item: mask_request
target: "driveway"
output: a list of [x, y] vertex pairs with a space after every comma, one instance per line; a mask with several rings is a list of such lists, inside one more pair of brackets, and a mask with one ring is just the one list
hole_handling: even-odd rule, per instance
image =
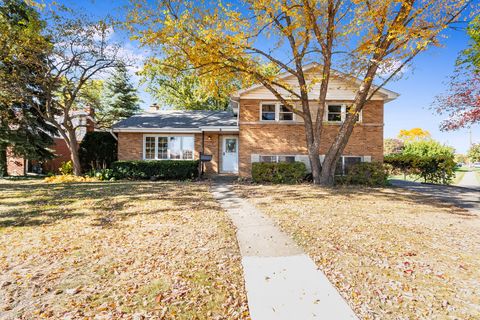
[[403, 188], [430, 196], [439, 200], [453, 204], [461, 208], [466, 209], [475, 214], [480, 214], [480, 190], [475, 190], [470, 188], [442, 185], [425, 184], [401, 180], [390, 180], [391, 184], [394, 186]]

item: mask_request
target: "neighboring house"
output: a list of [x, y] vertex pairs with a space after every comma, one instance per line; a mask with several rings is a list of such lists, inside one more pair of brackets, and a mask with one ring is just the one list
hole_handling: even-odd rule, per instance
[[[251, 176], [251, 163], [256, 162], [283, 162], [302, 161], [310, 168], [305, 137], [303, 119], [282, 106], [271, 92], [262, 85], [256, 85], [237, 92], [231, 97], [233, 107], [231, 111], [161, 111], [155, 104], [148, 112], [128, 118], [114, 125], [113, 130], [118, 136], [118, 160], [138, 160], [199, 159], [201, 154], [211, 155], [212, 160], [206, 164], [206, 172], [211, 174], [222, 173], [231, 173], [246, 177]], [[384, 104], [397, 98], [398, 94], [386, 89], [380, 89], [365, 106], [338, 165], [338, 170], [343, 171], [350, 165], [357, 162], [383, 161], [383, 144]], [[357, 80], [344, 76], [335, 76], [330, 80], [325, 116], [325, 123], [319, 157], [324, 157], [348, 111], [347, 106], [354, 98]], [[320, 106], [316, 102], [314, 93], [319, 91], [319, 84], [312, 85], [310, 106], [314, 117]], [[319, 76], [319, 69], [315, 63], [304, 69], [311, 79]], [[287, 74], [281, 77], [283, 81], [295, 88], [296, 80], [292, 76]]]
[[[58, 136], [53, 137], [54, 143], [50, 148], [55, 155], [55, 158], [40, 163], [36, 161], [29, 160], [22, 157], [14, 156], [11, 152], [7, 152], [7, 173], [11, 176], [20, 176], [25, 175], [28, 173], [47, 173], [49, 172], [58, 173], [62, 163], [71, 160], [71, 155], [67, 144], [64, 139]], [[94, 116], [94, 110], [88, 107], [85, 111], [76, 111], [73, 119], [74, 125], [78, 125], [76, 131], [77, 141], [79, 145], [86, 133], [94, 130], [94, 123], [92, 120]]]

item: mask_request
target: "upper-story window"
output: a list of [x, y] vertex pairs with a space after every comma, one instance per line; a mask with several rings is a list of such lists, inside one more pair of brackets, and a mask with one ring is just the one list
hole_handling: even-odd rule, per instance
[[260, 117], [261, 121], [294, 121], [294, 113], [289, 109], [283, 105], [279, 103], [261, 103], [261, 113]]
[[276, 119], [276, 105], [274, 104], [262, 104], [261, 109], [262, 107], [261, 116], [261, 120], [266, 121], [275, 121]]
[[[346, 119], [347, 113], [349, 113], [352, 107], [344, 104], [330, 104], [328, 105], [327, 106], [327, 111], [325, 116], [327, 121], [333, 123], [340, 123], [345, 121]], [[361, 111], [357, 116], [357, 122], [361, 122]]]

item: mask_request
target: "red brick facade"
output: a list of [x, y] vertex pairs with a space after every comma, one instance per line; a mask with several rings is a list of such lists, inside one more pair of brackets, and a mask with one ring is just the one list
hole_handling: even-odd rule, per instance
[[[250, 177], [252, 154], [267, 155], [307, 155], [304, 126], [302, 122], [284, 123], [263, 123], [259, 121], [260, 115], [260, 100], [241, 100], [239, 111], [239, 176]], [[344, 152], [345, 155], [368, 157], [375, 161], [383, 161], [383, 101], [371, 101], [365, 107], [362, 113], [362, 121], [356, 125], [349, 142]], [[118, 160], [143, 160], [143, 138], [146, 133], [136, 133], [118, 132]], [[204, 153], [212, 155], [212, 161], [205, 165], [206, 173], [217, 173], [221, 171], [222, 149], [222, 138], [218, 132], [204, 132]], [[325, 124], [322, 134], [323, 136], [320, 150], [320, 154], [326, 153], [340, 127], [338, 124]], [[195, 133], [195, 159], [199, 159], [199, 154], [202, 150], [202, 134]]]

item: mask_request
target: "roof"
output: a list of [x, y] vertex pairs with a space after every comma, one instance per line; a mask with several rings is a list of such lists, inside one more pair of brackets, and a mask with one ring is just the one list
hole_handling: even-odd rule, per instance
[[163, 110], [155, 112], [148, 112], [133, 116], [123, 120], [113, 125], [113, 131], [119, 132], [122, 131], [172, 131], [203, 131], [200, 129], [223, 129], [227, 130], [238, 129], [237, 118], [231, 111], [192, 111], [170, 110]]
[[[234, 99], [238, 99], [243, 95], [249, 92], [264, 86], [260, 83], [256, 83], [250, 87], [236, 91], [230, 96]], [[384, 95], [387, 102], [391, 101], [399, 97], [400, 94], [382, 87], [378, 91], [379, 93]], [[332, 70], [333, 75], [345, 78], [358, 84], [362, 82], [361, 80], [345, 73], [337, 70]], [[303, 67], [303, 71], [306, 72], [320, 66], [320, 64], [313, 62], [308, 64]], [[282, 72], [278, 77], [278, 79], [285, 79], [292, 76], [292, 74], [288, 72]], [[372, 84], [372, 88], [376, 89], [376, 86]]]

